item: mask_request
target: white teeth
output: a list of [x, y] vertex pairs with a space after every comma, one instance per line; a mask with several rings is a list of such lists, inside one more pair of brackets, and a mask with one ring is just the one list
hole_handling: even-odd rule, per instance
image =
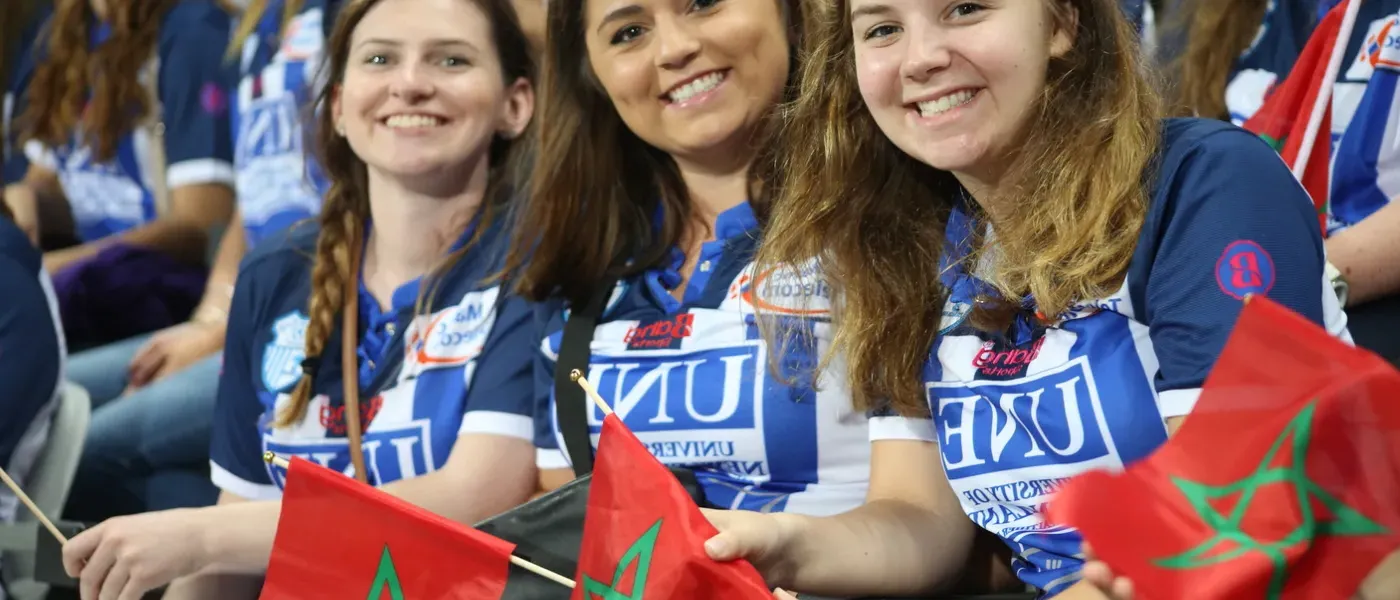
[[725, 80], [725, 74], [721, 72], [715, 72], [697, 79], [669, 92], [668, 97], [672, 103], [678, 103], [683, 102], [699, 94], [712, 90]]
[[442, 124], [442, 120], [434, 116], [422, 115], [394, 115], [385, 120], [386, 125], [392, 128], [418, 128], [435, 127]]
[[921, 102], [917, 104], [921, 116], [928, 117], [939, 115], [969, 102], [975, 96], [975, 92], [970, 90], [962, 90], [931, 101]]

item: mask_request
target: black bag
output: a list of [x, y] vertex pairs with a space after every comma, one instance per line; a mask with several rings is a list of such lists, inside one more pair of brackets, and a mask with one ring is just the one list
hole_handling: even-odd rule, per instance
[[[606, 281], [595, 293], [588, 305], [574, 311], [565, 325], [554, 383], [557, 417], [567, 452], [577, 478], [558, 489], [476, 525], [479, 530], [516, 544], [515, 555], [570, 578], [576, 574], [593, 463], [593, 449], [587, 422], [589, 401], [581, 388], [568, 376], [574, 368], [586, 372], [590, 358], [590, 346], [596, 325], [615, 286], [615, 281]], [[512, 564], [503, 600], [568, 600], [571, 590]], [[704, 495], [693, 472], [682, 468], [671, 468], [673, 472], [698, 505], [706, 507]]]

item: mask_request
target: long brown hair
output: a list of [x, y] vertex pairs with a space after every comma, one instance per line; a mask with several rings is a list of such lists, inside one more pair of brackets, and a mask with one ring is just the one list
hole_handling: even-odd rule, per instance
[[100, 162], [115, 157], [118, 140], [146, 118], [154, 102], [140, 78], [142, 70], [154, 54], [160, 26], [164, 16], [180, 0], [108, 0], [108, 19], [112, 36], [89, 53], [90, 26], [96, 20], [87, 0], [60, 0], [48, 29], [48, 57], [38, 66], [29, 89], [30, 99], [21, 124], [27, 132], [26, 137], [56, 147], [70, 142], [75, 132], [81, 131]]
[[[830, 366], [834, 351], [842, 352], [855, 403], [861, 409], [889, 407], [904, 415], [927, 415], [921, 373], [939, 326], [947, 292], [939, 281], [939, 263], [945, 252], [945, 224], [961, 188], [949, 173], [928, 167], [898, 149], [884, 136], [863, 103], [857, 83], [848, 1], [822, 14], [822, 25], [808, 38], [810, 53], [803, 61], [802, 92], [789, 117], [782, 144], [786, 164], [758, 261], [759, 270], [816, 259], [838, 302], [835, 339], [819, 368]], [[1000, 305], [975, 309], [976, 321], [992, 328], [1010, 320], [1004, 306], [1032, 293], [1044, 314], [1057, 315], [1074, 300], [1100, 297], [1118, 287], [1132, 254], [1148, 202], [1142, 182], [1160, 138], [1159, 102], [1139, 63], [1134, 33], [1113, 0], [1045, 0], [1057, 26], [1069, 29], [1077, 18], [1074, 46], [1065, 56], [1051, 61], [1047, 83], [1019, 152], [1002, 183], [1004, 197], [1015, 199], [1017, 210], [996, 222], [999, 255], [993, 280], [1008, 299]], [[973, 204], [975, 219], [986, 219]]]
[[[320, 92], [317, 102], [315, 139], [320, 162], [331, 185], [325, 196], [319, 216], [320, 227], [312, 273], [312, 294], [309, 300], [309, 321], [305, 334], [305, 356], [318, 360], [346, 302], [346, 283], [355, 273], [351, 251], [362, 246], [365, 225], [369, 216], [368, 175], [366, 164], [354, 153], [347, 140], [336, 132], [332, 101], [346, 73], [353, 33], [365, 16], [381, 0], [356, 0], [342, 9], [327, 45], [329, 82]], [[509, 0], [471, 0], [481, 8], [490, 21], [494, 45], [500, 60], [503, 78], [509, 84], [522, 78], [534, 79], [534, 68], [528, 44]], [[513, 172], [518, 153], [511, 142], [497, 135], [489, 151], [489, 185], [474, 239], [444, 260], [429, 276], [442, 272], [467, 252], [509, 195], [509, 174]], [[290, 403], [278, 419], [279, 426], [293, 425], [303, 418], [311, 396], [313, 381], [311, 374], [304, 374], [292, 392]], [[352, 344], [355, 332], [345, 332], [345, 343]], [[432, 296], [437, 284], [431, 283], [424, 286]], [[419, 307], [426, 302], [420, 297]]]
[[[625, 124], [589, 66], [584, 19], [585, 0], [550, 2], [547, 9], [547, 31], [537, 116], [548, 126], [539, 129], [538, 147], [528, 200], [521, 206], [515, 238], [507, 263], [507, 271], [518, 276], [517, 291], [534, 301], [557, 295], [577, 304], [585, 303], [595, 285], [609, 275], [624, 276], [646, 270], [661, 262], [684, 235], [691, 213], [691, 198], [672, 157], [641, 140]], [[767, 205], [764, 182], [774, 178], [773, 146], [765, 142], [775, 139], [775, 120], [769, 118], [753, 136], [759, 145], [750, 173], [750, 201], [761, 220]], [[783, 100], [794, 99], [797, 56], [810, 10], [804, 0], [776, 0], [787, 18], [791, 66]], [[616, 266], [621, 259], [631, 259], [626, 267]]]
[[1182, 4], [1178, 14], [1167, 16], [1168, 21], [1181, 35], [1185, 47], [1170, 67], [1175, 76], [1172, 110], [1183, 115], [1222, 119], [1229, 118], [1225, 94], [1229, 76], [1237, 60], [1252, 44], [1259, 31], [1267, 10], [1268, 0], [1189, 0]]
[[[237, 56], [244, 44], [257, 28], [267, 12], [272, 0], [250, 0], [244, 9], [231, 40], [229, 51], [230, 56]], [[305, 0], [284, 0], [280, 27], [279, 31], [286, 32], [288, 25], [300, 12]]]

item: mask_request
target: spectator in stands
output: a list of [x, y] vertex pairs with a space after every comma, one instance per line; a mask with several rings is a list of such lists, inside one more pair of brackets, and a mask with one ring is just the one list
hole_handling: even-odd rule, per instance
[[1318, 0], [1170, 0], [1164, 20], [1167, 24], [1166, 40], [1160, 47], [1160, 60], [1172, 75], [1174, 90], [1171, 109], [1185, 115], [1230, 120], [1240, 125], [1257, 111], [1269, 91], [1287, 76], [1316, 24]]
[[302, 124], [314, 94], [326, 32], [341, 1], [337, 0], [257, 0], [242, 14], [230, 51], [237, 69], [235, 85], [230, 89], [237, 204], [230, 225], [223, 233], [202, 300], [189, 320], [150, 335], [140, 336], [74, 355], [69, 376], [88, 390], [98, 404], [65, 515], [74, 520], [99, 521], [112, 516], [181, 507], [207, 506], [215, 502], [219, 492], [209, 479], [209, 442], [228, 313], [238, 269], [248, 249], [277, 232], [317, 214], [325, 185], [319, 171], [306, 157]]
[[[1133, 33], [1112, 0], [985, 3], [915, 0], [841, 0], [818, 30], [780, 155], [787, 158], [758, 268], [816, 259], [842, 300], [833, 346], [842, 348], [857, 404], [874, 410], [871, 491], [865, 506], [832, 518], [711, 512], [722, 533], [706, 545], [714, 558], [747, 557], [783, 588], [832, 596], [931, 594], [955, 581], [978, 526], [999, 534], [1017, 554], [1012, 566], [1023, 581], [1051, 596], [1071, 589], [1081, 577], [1080, 535], [1072, 529], [1048, 527], [1037, 509], [1051, 499], [1055, 482], [1094, 467], [1122, 467], [1153, 452], [1190, 412], [1247, 295], [1264, 294], [1345, 338], [1345, 317], [1326, 278], [1318, 220], [1302, 188], [1265, 142], [1229, 124], [1200, 119], [1161, 119], [1160, 105], [1131, 46]], [[779, 337], [786, 328], [760, 313], [760, 324]]]
[[[616, 289], [591, 338], [589, 372], [598, 374], [593, 384], [636, 410], [620, 405], [618, 414], [647, 444], [704, 439], [695, 452], [659, 453], [661, 461], [694, 470], [710, 505], [742, 510], [834, 514], [855, 507], [864, 499], [868, 470], [868, 442], [864, 418], [852, 412], [844, 379], [783, 381], [770, 375], [761, 359], [767, 351], [750, 322], [756, 305], [768, 301], [785, 307], [797, 297], [762, 298], [761, 289], [785, 289], [796, 273], [754, 271], [752, 260], [769, 200], [762, 182], [772, 178], [762, 149], [772, 134], [764, 128], [781, 100], [794, 98], [793, 70], [807, 6], [790, 0], [738, 0], [676, 3], [666, 0], [636, 2], [634, 11], [616, 14], [608, 1], [551, 2], [548, 56], [544, 58], [542, 112], [550, 118], [541, 132], [541, 164], [522, 212], [511, 264], [520, 271], [522, 294], [538, 302], [546, 336], [538, 363], [536, 427], [543, 489], [554, 489], [574, 477], [556, 418], [552, 384], [567, 311], [587, 304], [593, 294]], [[823, 346], [829, 341], [827, 287], [817, 284], [815, 305], [807, 312], [785, 313]], [[815, 347], [793, 345], [781, 352], [784, 377], [804, 372], [817, 360]], [[592, 435], [598, 432], [601, 415], [595, 411], [589, 422]], [[731, 449], [702, 453], [700, 445]]]
[[[42, 23], [47, 20], [52, 10], [52, 0], [16, 0], [9, 3], [6, 9], [0, 12], [0, 87], [0, 94], [4, 94], [0, 101], [0, 181], [0, 185], [7, 185], [21, 180], [28, 166], [12, 126], [15, 114], [23, 109], [23, 99], [32, 73], [19, 67], [27, 61], [22, 57], [34, 47]], [[37, 219], [30, 218], [22, 225], [31, 229], [26, 231], [37, 244], [37, 231], [32, 231], [32, 225], [37, 225]]]
[[[4, 393], [0, 397], [0, 466], [22, 486], [47, 440], [52, 416], [58, 404], [65, 352], [63, 331], [59, 325], [56, 303], [48, 276], [43, 269], [40, 253], [12, 221], [5, 206], [0, 203], [0, 289], [4, 292], [0, 305], [0, 380], [4, 386]], [[11, 522], [22, 508], [18, 499], [6, 487], [0, 486], [0, 523]], [[0, 599], [6, 598], [3, 580], [0, 576]]]
[[1397, 72], [1393, 61], [1400, 60], [1400, 51], [1393, 45], [1400, 7], [1400, 0], [1369, 0], [1359, 5], [1357, 19], [1345, 48], [1344, 61], [1332, 89], [1332, 168], [1327, 210], [1327, 255], [1347, 284], [1347, 309], [1357, 345], [1369, 349], [1400, 367], [1400, 296], [1400, 236], [1400, 203], [1392, 201], [1400, 192], [1395, 183], [1400, 167], [1400, 156], [1393, 144], [1383, 143], [1382, 138], [1393, 135], [1395, 119], [1400, 112], [1400, 97], [1396, 93]]
[[18, 214], [40, 214], [40, 232], [63, 229], [81, 243], [45, 253], [45, 263], [54, 277], [66, 331], [72, 345], [84, 347], [112, 341], [182, 320], [199, 300], [204, 282], [208, 231], [226, 223], [232, 206], [231, 155], [221, 42], [229, 39], [229, 14], [210, 0], [62, 0], [47, 29], [47, 55], [37, 56], [28, 105], [21, 122], [31, 165], [21, 185], [7, 187], [6, 200]]
[[[84, 597], [133, 596], [183, 577], [168, 589], [165, 598], [254, 598], [272, 549], [285, 470], [262, 463], [263, 449], [317, 461], [454, 520], [470, 524], [522, 502], [534, 489], [531, 406], [533, 384], [530, 357], [538, 343], [530, 307], [490, 279], [502, 268], [512, 140], [522, 135], [533, 113], [532, 59], [509, 0], [362, 0], [344, 5], [328, 44], [328, 83], [316, 106], [315, 136], [330, 185], [318, 220], [265, 240], [244, 260], [231, 308], [212, 444], [213, 480], [223, 490], [218, 506], [116, 517], [74, 538], [65, 547], [65, 565], [80, 581]], [[357, 394], [342, 394], [341, 343], [356, 345]], [[342, 311], [358, 318], [360, 331], [341, 331]], [[346, 414], [358, 414], [364, 430], [351, 430]]]

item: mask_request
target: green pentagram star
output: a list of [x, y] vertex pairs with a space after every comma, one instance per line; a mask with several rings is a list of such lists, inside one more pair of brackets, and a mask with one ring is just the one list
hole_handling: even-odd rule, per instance
[[[1254, 472], [1238, 481], [1224, 486], [1210, 486], [1172, 476], [1173, 484], [1182, 492], [1204, 522], [1215, 531], [1215, 535], [1199, 545], [1178, 555], [1155, 560], [1153, 564], [1170, 569], [1193, 569], [1230, 561], [1252, 552], [1259, 552], [1269, 558], [1273, 567], [1267, 598], [1273, 600], [1281, 598], [1288, 576], [1286, 550], [1320, 536], [1361, 536], [1387, 533], [1385, 528], [1340, 501], [1309, 478], [1305, 470], [1307, 454], [1316, 402], [1314, 401], [1300, 411], [1279, 436]], [[1293, 486], [1303, 521], [1286, 536], [1275, 542], [1261, 543], [1241, 529], [1241, 523], [1255, 494], [1261, 487], [1273, 484], [1288, 484]], [[1241, 493], [1239, 501], [1228, 516], [1218, 513], [1209, 501]], [[1291, 434], [1293, 459], [1287, 466], [1269, 467]], [[1325, 521], [1318, 519], [1313, 510], [1313, 499], [1326, 507], [1333, 517]], [[1212, 555], [1212, 551], [1225, 542], [1236, 543], [1236, 549]]]
[[[628, 548], [619, 561], [611, 584], [606, 584], [584, 575], [582, 581], [586, 598], [598, 597], [602, 600], [643, 600], [649, 568], [653, 557], [655, 545], [663, 520], [658, 520]], [[625, 594], [616, 588], [633, 562], [637, 564], [631, 594]]]
[[379, 600], [382, 596], [382, 591], [387, 587], [391, 600], [404, 600], [404, 596], [399, 578], [388, 545], [385, 545], [383, 549], [375, 577], [368, 594], [367, 600]]

